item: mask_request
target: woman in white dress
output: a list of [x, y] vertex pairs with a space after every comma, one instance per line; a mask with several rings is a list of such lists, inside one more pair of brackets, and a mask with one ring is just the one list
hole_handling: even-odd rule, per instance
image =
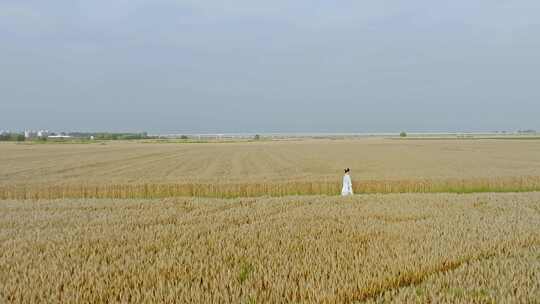
[[348, 168], [344, 170], [345, 172], [343, 179], [342, 196], [354, 195], [353, 194], [352, 183], [351, 178], [349, 174], [350, 173], [350, 169]]

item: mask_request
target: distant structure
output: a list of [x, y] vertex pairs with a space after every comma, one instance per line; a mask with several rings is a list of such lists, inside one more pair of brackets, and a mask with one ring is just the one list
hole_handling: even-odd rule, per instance
[[58, 135], [52, 135], [48, 136], [48, 138], [55, 139], [63, 139], [72, 138], [72, 136], [66, 135], [63, 133], [62, 133]]
[[47, 138], [49, 135], [49, 131], [47, 130], [39, 130], [37, 133], [37, 137], [40, 138]]
[[50, 140], [51, 139], [56, 139], [54, 138], [58, 139], [71, 138], [74, 136], [68, 135], [68, 134], [64, 132], [60, 132], [60, 134], [53, 133], [52, 135], [49, 135]]
[[49, 131], [47, 130], [41, 130], [37, 131], [31, 130], [26, 130], [25, 129], [24, 134], [25, 139], [29, 140], [38, 138], [43, 139], [49, 137]]
[[50, 136], [47, 138], [54, 139], [62, 139], [71, 138], [71, 136], [65, 135], [52, 135], [54, 136]]
[[26, 130], [25, 129], [24, 134], [25, 139], [33, 139], [37, 137], [38, 135], [39, 134], [35, 131], [31, 130]]
[[10, 131], [8, 130], [0, 130], [0, 136], [2, 136], [9, 135], [10, 133]]

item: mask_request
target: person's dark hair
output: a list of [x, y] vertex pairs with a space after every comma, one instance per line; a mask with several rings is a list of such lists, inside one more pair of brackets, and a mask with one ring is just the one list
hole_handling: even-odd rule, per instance
[[346, 172], [344, 173], [349, 173], [350, 171], [349, 167], [348, 169], [347, 167], [344, 171]]

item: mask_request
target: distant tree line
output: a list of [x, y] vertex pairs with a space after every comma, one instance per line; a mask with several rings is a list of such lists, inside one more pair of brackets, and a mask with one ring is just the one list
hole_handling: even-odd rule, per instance
[[25, 138], [24, 134], [18, 133], [2, 133], [4, 134], [0, 134], [0, 141], [16, 141], [20, 142], [25, 141]]
[[[74, 139], [88, 139], [92, 138], [96, 140], [129, 140], [146, 139], [150, 138], [146, 132], [138, 133], [112, 133], [104, 132], [96, 133], [76, 132], [66, 133], [68, 134], [63, 133], [60, 135], [66, 135], [70, 136]], [[0, 133], [0, 141], [15, 141], [20, 142], [28, 140], [36, 141], [46, 141], [48, 137], [34, 137], [30, 139], [27, 139], [23, 133]], [[54, 132], [49, 135], [56, 135]]]
[[150, 138], [146, 132], [138, 133], [116, 133], [102, 132], [94, 133], [76, 132], [72, 132], [67, 134], [74, 138], [93, 138], [96, 140], [129, 140], [146, 139]]
[[523, 134], [533, 134], [537, 133], [537, 131], [532, 129], [529, 129], [525, 130], [518, 130], [518, 133]]

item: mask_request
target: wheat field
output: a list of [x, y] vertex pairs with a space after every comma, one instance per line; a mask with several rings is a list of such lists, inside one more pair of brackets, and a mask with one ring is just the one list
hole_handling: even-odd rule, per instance
[[157, 200], [62, 200], [33, 202], [7, 201], [0, 202], [0, 303], [105, 303], [124, 302], [147, 303], [472, 303], [538, 303], [540, 296], [540, 193], [496, 194], [414, 194], [364, 195], [347, 198], [320, 196], [277, 198], [244, 198], [231, 200], [191, 198], [173, 198]]
[[456, 192], [540, 191], [540, 140], [413, 140], [363, 139], [359, 140], [307, 140], [303, 141], [188, 144], [165, 144], [134, 142], [113, 142], [97, 144], [43, 144], [37, 145], [0, 143], [0, 198], [7, 199], [109, 198], [157, 198], [175, 196], [198, 196], [230, 198], [247, 196], [328, 195], [339, 193], [342, 169], [349, 166], [352, 170], [354, 186], [357, 193]]
[[[86, 144], [0, 144], [0, 303], [536, 303], [540, 298], [540, 191], [540, 157], [540, 140], [410, 140], [363, 139], [359, 140], [321, 140], [196, 144], [125, 142]], [[351, 167], [356, 197], [338, 197], [343, 167]]]

